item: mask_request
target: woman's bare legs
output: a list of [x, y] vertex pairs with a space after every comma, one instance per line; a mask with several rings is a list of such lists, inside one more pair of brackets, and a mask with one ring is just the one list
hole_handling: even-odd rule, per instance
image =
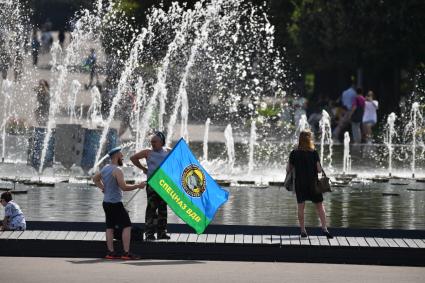
[[306, 231], [304, 221], [304, 213], [305, 203], [298, 203], [298, 218], [301, 231], [305, 233]]
[[325, 208], [322, 202], [315, 204], [316, 210], [318, 214], [320, 219], [321, 225], [323, 231], [328, 231], [327, 228], [326, 219], [326, 215]]

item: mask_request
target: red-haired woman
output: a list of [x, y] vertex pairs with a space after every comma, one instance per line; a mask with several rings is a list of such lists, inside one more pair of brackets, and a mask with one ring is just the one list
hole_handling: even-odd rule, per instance
[[295, 170], [295, 190], [298, 206], [298, 216], [301, 232], [301, 237], [308, 237], [304, 223], [304, 215], [305, 201], [311, 201], [315, 204], [317, 213], [318, 213], [320, 220], [323, 234], [329, 238], [334, 238], [328, 231], [326, 223], [326, 215], [323, 203], [323, 195], [315, 193], [315, 186], [318, 179], [318, 175], [322, 170], [320, 163], [318, 154], [314, 147], [313, 136], [310, 131], [302, 131], [299, 136], [299, 140], [297, 148], [290, 153], [289, 162], [286, 170], [288, 175], [291, 170]]

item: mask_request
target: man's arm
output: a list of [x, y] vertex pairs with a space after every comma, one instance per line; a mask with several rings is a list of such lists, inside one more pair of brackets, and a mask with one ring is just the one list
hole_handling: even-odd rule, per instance
[[145, 159], [147, 158], [150, 151], [151, 150], [146, 149], [136, 153], [130, 157], [131, 162], [137, 167], [142, 170], [146, 175], [147, 172], [147, 168], [143, 166], [140, 162], [140, 159]]
[[124, 175], [122, 170], [118, 168], [116, 168], [113, 173], [117, 181], [118, 185], [121, 189], [123, 191], [131, 191], [140, 188], [140, 189], [145, 187], [146, 186], [146, 182], [143, 182], [139, 184], [131, 185], [126, 184], [126, 183], [124, 179]]
[[103, 192], [104, 192], [104, 185], [101, 179], [101, 175], [99, 171], [98, 173], [95, 174], [92, 180], [93, 180], [94, 184]]

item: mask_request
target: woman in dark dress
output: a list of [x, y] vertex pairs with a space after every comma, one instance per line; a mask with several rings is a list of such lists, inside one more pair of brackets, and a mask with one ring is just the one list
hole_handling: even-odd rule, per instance
[[322, 170], [320, 163], [318, 154], [314, 147], [312, 132], [308, 131], [302, 131], [299, 136], [299, 141], [297, 149], [295, 149], [290, 153], [289, 162], [286, 170], [288, 175], [293, 170], [295, 170], [295, 190], [298, 206], [298, 218], [301, 230], [301, 237], [308, 237], [304, 223], [304, 215], [305, 201], [311, 201], [315, 204], [317, 212], [319, 216], [322, 228], [322, 233], [329, 238], [333, 237], [328, 231], [326, 223], [326, 216], [325, 209], [323, 205], [323, 195], [315, 193], [315, 185], [318, 179], [318, 175]]

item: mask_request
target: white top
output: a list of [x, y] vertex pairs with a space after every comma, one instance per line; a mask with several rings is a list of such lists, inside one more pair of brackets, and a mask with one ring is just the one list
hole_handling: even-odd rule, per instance
[[372, 122], [376, 123], [377, 121], [377, 117], [378, 101], [375, 100], [371, 101], [366, 100], [365, 105], [364, 113], [363, 118], [363, 122]]
[[25, 218], [18, 204], [17, 204], [12, 200], [10, 201], [9, 201], [5, 207], [5, 216], [9, 218], [9, 229], [12, 230], [25, 230], [26, 228], [26, 223]]

